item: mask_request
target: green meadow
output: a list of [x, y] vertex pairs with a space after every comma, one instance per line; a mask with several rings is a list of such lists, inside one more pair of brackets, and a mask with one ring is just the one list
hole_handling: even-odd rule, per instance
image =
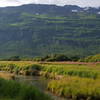
[[[67, 64], [68, 63], [57, 63], [51, 62], [53, 63], [47, 62], [41, 62], [23, 61], [1, 61], [0, 64], [0, 70], [3, 71], [9, 72], [15, 75], [37, 76], [40, 77], [40, 76], [44, 77], [49, 80], [49, 81], [46, 87], [48, 91], [59, 97], [62, 97], [73, 100], [99, 100], [100, 98], [100, 64], [98, 63], [94, 63], [72, 64], [71, 62]], [[27, 85], [20, 83], [16, 83], [15, 81], [11, 81], [0, 79], [0, 85], [1, 83], [0, 91], [2, 91], [2, 93], [0, 95], [1, 98], [5, 98], [1, 100], [9, 100], [9, 99], [7, 98], [11, 98], [10, 100], [49, 100], [50, 98], [43, 93], [39, 92], [34, 86]], [[41, 99], [41, 95], [43, 95], [42, 97]], [[7, 92], [10, 91], [9, 93]], [[28, 99], [25, 99], [26, 98]], [[30, 99], [31, 98], [33, 99]]]

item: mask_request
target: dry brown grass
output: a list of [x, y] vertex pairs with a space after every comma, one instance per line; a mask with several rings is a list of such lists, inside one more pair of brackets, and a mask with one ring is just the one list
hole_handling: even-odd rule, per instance
[[8, 79], [6, 80], [14, 79], [15, 75], [14, 77], [14, 74], [10, 74], [5, 72], [0, 72], [0, 78]]

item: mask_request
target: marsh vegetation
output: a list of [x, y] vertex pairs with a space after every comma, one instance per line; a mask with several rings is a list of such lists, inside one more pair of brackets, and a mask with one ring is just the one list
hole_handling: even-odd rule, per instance
[[[48, 91], [59, 97], [61, 97], [71, 100], [69, 99], [76, 100], [99, 100], [100, 98], [100, 64], [98, 63], [78, 63], [75, 64], [71, 63], [67, 63], [47, 62], [41, 62], [23, 61], [1, 61], [0, 64], [0, 70], [3, 71], [9, 72], [15, 75], [22, 75], [34, 77], [32, 78], [39, 76], [37, 77], [42, 77], [49, 80], [46, 84], [45, 87], [45, 91], [49, 90]], [[45, 100], [45, 98], [49, 98], [47, 100], [51, 99], [49, 97], [44, 95], [44, 93], [39, 92], [34, 86], [35, 85], [31, 86], [28, 84], [28, 88], [30, 89], [26, 90], [29, 91], [28, 94], [29, 95], [33, 94], [31, 95], [33, 96], [35, 92], [38, 96], [38, 99], [32, 97], [32, 100]], [[7, 84], [13, 84], [13, 85], [9, 85], [9, 87], [11, 86], [11, 88], [9, 88], [7, 89], [12, 89], [12, 87], [12, 86], [16, 88], [18, 87], [15, 87], [15, 84], [18, 84], [19, 88], [23, 88], [22, 94], [25, 93], [27, 97], [27, 93], [24, 87], [27, 87], [27, 86], [20, 83], [22, 85], [19, 85], [20, 84], [15, 82], [9, 81], [7, 81]], [[14, 99], [15, 100], [16, 96], [19, 97], [19, 94], [21, 94], [20, 90], [19, 93], [14, 96]], [[39, 97], [41, 97], [41, 93], [45, 97], [40, 99]], [[30, 100], [29, 98], [25, 100]], [[34, 92], [34, 87], [35, 89], [35, 91]], [[14, 100], [13, 99], [11, 96], [12, 100]], [[17, 91], [16, 89], [15, 93]], [[5, 82], [4, 79], [3, 81]], [[43, 81], [45, 80], [40, 80]], [[2, 82], [1, 80], [0, 82]], [[33, 88], [33, 92], [32, 90]], [[7, 95], [9, 95], [8, 93]], [[20, 100], [19, 98], [18, 100]], [[21, 100], [23, 100], [22, 98]]]

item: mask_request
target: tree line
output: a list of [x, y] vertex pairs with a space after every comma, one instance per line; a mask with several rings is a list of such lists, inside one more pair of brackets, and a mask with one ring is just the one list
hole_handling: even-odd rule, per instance
[[3, 61], [38, 61], [36, 62], [42, 61], [49, 62], [62, 61], [73, 61], [86, 62], [100, 62], [100, 54], [93, 55], [85, 57], [81, 57], [77, 55], [75, 56], [68, 56], [64, 54], [50, 54], [45, 56], [31, 57], [33, 58], [27, 57], [13, 56], [10, 57], [5, 59], [0, 59]]

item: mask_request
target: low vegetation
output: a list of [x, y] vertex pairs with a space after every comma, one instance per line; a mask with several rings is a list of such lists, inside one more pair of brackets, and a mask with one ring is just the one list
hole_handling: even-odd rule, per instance
[[[2, 71], [6, 71], [17, 74], [28, 75], [36, 75], [34, 76], [40, 75], [45, 77], [49, 79], [51, 79], [48, 85], [47, 89], [53, 93], [59, 96], [61, 96], [69, 99], [76, 100], [99, 100], [100, 98], [100, 84], [99, 86], [100, 80], [100, 64], [98, 63], [93, 64], [93, 63], [73, 64], [71, 63], [67, 64], [63, 62], [64, 63], [50, 62], [41, 62], [23, 61], [1, 61], [0, 64], [0, 70]], [[36, 94], [36, 96], [38, 95], [38, 98], [36, 97], [36, 99], [33, 99], [33, 96], [32, 98], [31, 100], [42, 100], [46, 100], [42, 98], [40, 99], [41, 95], [41, 93], [36, 91], [34, 91], [33, 94], [32, 93], [32, 89], [33, 91], [34, 89], [34, 87], [28, 86], [31, 89], [27, 90], [28, 92], [29, 90], [28, 98], [32, 94], [33, 95], [34, 93], [35, 92]], [[19, 83], [16, 83], [12, 81], [6, 81], [8, 86], [10, 83], [12, 87], [11, 88], [7, 88], [4, 90], [6, 91], [6, 89], [10, 89], [14, 88], [16, 89], [12, 91], [17, 91], [16, 88], [13, 84], [18, 84], [19, 88], [22, 88], [26, 89], [27, 86], [26, 85], [19, 85]], [[26, 93], [26, 97], [27, 96], [27, 92], [25, 92], [26, 90], [25, 90], [22, 91], [21, 89], [23, 98], [21, 100], [25, 100], [23, 94], [24, 93]], [[19, 98], [16, 98], [16, 100], [20, 100], [20, 89], [19, 90], [19, 92], [16, 92], [19, 94], [16, 94]], [[7, 97], [8, 98], [12, 98], [9, 100], [13, 100], [13, 99], [12, 95], [11, 97]], [[1, 80], [0, 82], [4, 81], [5, 82], [4, 80]], [[11, 94], [7, 94], [7, 96], [9, 95]], [[1, 98], [4, 96], [0, 96]], [[45, 99], [47, 100], [49, 100], [49, 99]], [[16, 96], [14, 96], [14, 97], [15, 98]], [[31, 99], [26, 99], [29, 100]], [[1, 92], [1, 88], [0, 90]], [[4, 98], [6, 99], [6, 97]]]
[[48, 90], [57, 95], [62, 96], [66, 98], [68, 98], [72, 100], [100, 100], [100, 86], [99, 82], [100, 84], [100, 79], [96, 80], [91, 79], [87, 78], [71, 77], [67, 77], [60, 80], [52, 80], [48, 85]]
[[28, 75], [40, 75], [40, 74], [48, 78], [49, 78], [52, 73], [52, 77], [54, 77], [58, 75], [64, 75], [75, 76], [84, 77], [96, 79], [96, 78], [100, 78], [100, 70], [99, 72], [100, 68], [100, 64], [89, 64], [91, 65], [85, 64], [87, 65], [81, 64], [62, 64], [46, 63], [37, 63], [25, 61], [16, 62], [12, 61], [13, 62], [6, 61], [4, 62], [0, 62], [0, 70], [6, 71], [17, 74]]
[[85, 62], [100, 62], [100, 54], [96, 54], [98, 55], [89, 56], [85, 58], [81, 59], [80, 60], [80, 61]]
[[13, 74], [9, 74], [8, 72], [8, 74], [5, 72], [0, 72], [0, 78], [3, 78], [8, 80], [11, 79], [15, 79], [15, 75]]
[[42, 93], [37, 89], [33, 86], [24, 84], [21, 84], [14, 81], [8, 80], [0, 79], [0, 100], [50, 100], [50, 97], [46, 96], [48, 95], [45, 95]]
[[31, 63], [29, 62], [30, 63], [24, 62], [18, 62], [20, 63], [16, 62], [15, 63], [13, 62], [2, 62], [0, 65], [0, 70], [4, 71], [8, 71], [8, 72], [17, 74], [28, 75], [33, 75], [38, 74], [39, 70], [40, 71], [42, 67], [40, 65]]
[[53, 73], [54, 77], [56, 75], [64, 75], [75, 76], [84, 77], [96, 79], [96, 78], [100, 78], [100, 70], [99, 72], [100, 68], [99, 65], [100, 67], [99, 63], [98, 65], [83, 65], [79, 64], [73, 65], [75, 64], [68, 64], [70, 65], [66, 64], [60, 64], [62, 65], [56, 64], [45, 64], [43, 68], [44, 73], [45, 71], [44, 75], [48, 77], [49, 77], [49, 73]]

